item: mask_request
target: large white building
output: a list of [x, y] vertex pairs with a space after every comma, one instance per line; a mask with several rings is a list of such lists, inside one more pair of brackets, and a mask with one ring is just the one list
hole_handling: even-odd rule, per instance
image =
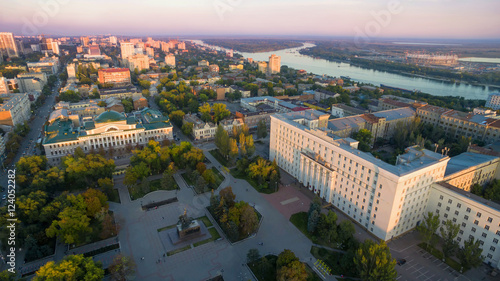
[[500, 93], [493, 93], [489, 94], [485, 107], [491, 108], [495, 110], [496, 110], [500, 109]]
[[[468, 169], [475, 166], [487, 175], [478, 177], [476, 183], [482, 183], [481, 179], [491, 176], [498, 165], [498, 158], [478, 157], [477, 163], [465, 165], [460, 173], [460, 166], [470, 155], [460, 158], [452, 164], [453, 168], [446, 170], [451, 157], [416, 147], [410, 147], [398, 158], [394, 166], [357, 149], [358, 142], [350, 138], [342, 138], [333, 134], [329, 127], [329, 115], [315, 110], [285, 113], [271, 116], [270, 143], [270, 160], [275, 160], [278, 166], [294, 177], [305, 186], [348, 216], [372, 234], [383, 240], [388, 240], [401, 235], [413, 229], [422, 221], [424, 214], [428, 211], [435, 211], [444, 204], [442, 200], [452, 196], [456, 198], [443, 201], [470, 212], [474, 209], [480, 219], [473, 219], [471, 214], [464, 216], [447, 208], [445, 212], [452, 212], [441, 219], [452, 218], [451, 214], [455, 214], [454, 222], [468, 229], [466, 235], [482, 238], [485, 260], [499, 266], [500, 252], [491, 247], [500, 240], [500, 209], [491, 203], [487, 204], [464, 190], [452, 186], [444, 181], [472, 182], [475, 176]], [[469, 227], [470, 222], [481, 226], [481, 232]]]
[[[183, 124], [188, 123], [192, 123], [193, 125], [192, 137], [196, 140], [203, 140], [214, 139], [215, 135], [218, 125], [211, 122], [204, 122], [194, 114], [186, 114], [183, 119]], [[239, 127], [243, 125], [243, 120], [239, 118], [223, 120], [219, 123], [227, 132], [231, 133], [234, 127]]]
[[273, 54], [269, 57], [268, 72], [270, 74], [275, 74], [280, 72], [281, 66], [281, 57]]
[[147, 108], [142, 111], [127, 115], [114, 111], [107, 111], [94, 118], [81, 118], [76, 115], [69, 115], [66, 109], [62, 109], [52, 112], [49, 118], [49, 123], [45, 128], [45, 137], [42, 143], [48, 160], [51, 165], [58, 164], [61, 158], [69, 154], [73, 154], [77, 147], [81, 147], [85, 153], [102, 149], [107, 150], [111, 148], [115, 150], [125, 150], [127, 146], [134, 147], [137, 145], [145, 145], [152, 139], [157, 141], [172, 140], [173, 136], [172, 126], [167, 117], [158, 111]]
[[177, 66], [176, 65], [176, 61], [175, 56], [174, 54], [167, 54], [165, 57], [165, 62], [168, 66], [173, 67]]

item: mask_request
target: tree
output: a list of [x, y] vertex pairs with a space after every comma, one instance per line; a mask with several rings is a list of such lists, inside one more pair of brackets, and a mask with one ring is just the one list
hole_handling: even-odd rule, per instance
[[247, 152], [246, 145], [246, 138], [244, 134], [242, 132], [239, 137], [239, 142], [241, 155], [242, 157], [246, 156]]
[[104, 240], [115, 235], [117, 235], [118, 230], [118, 226], [116, 225], [112, 215], [108, 213], [105, 213], [104, 217], [102, 219], [102, 229], [100, 234], [100, 238]]
[[395, 280], [397, 273], [395, 269], [396, 261], [391, 256], [390, 251], [384, 241], [382, 241], [378, 244], [367, 238], [364, 243], [362, 243], [356, 252], [354, 258], [354, 263], [356, 266], [362, 280], [373, 281], [384, 281]]
[[212, 110], [212, 109], [208, 103], [204, 103], [203, 105], [198, 108], [199, 112], [201, 115], [201, 119], [205, 122], [211, 122], [212, 120], [211, 114]]
[[63, 257], [65, 258], [57, 263], [53, 261], [48, 262], [37, 271], [33, 281], [58, 280], [75, 280], [96, 281], [101, 281], [104, 277], [104, 271], [100, 262], [95, 263], [91, 257], [83, 257], [83, 255], [71, 255]]
[[236, 140], [231, 138], [229, 141], [229, 156], [232, 160], [233, 159], [238, 156], [239, 152], [238, 145]]
[[434, 215], [432, 212], [428, 212], [428, 214], [424, 215], [424, 219], [421, 224], [417, 226], [417, 230], [420, 232], [423, 237], [424, 241], [429, 245], [433, 245], [435, 240], [434, 238], [434, 234], [435, 234], [439, 227], [440, 222], [439, 218], [439, 214]]
[[253, 135], [250, 135], [246, 137], [246, 149], [247, 151], [246, 156], [248, 157], [252, 157], [255, 152], [256, 149], [254, 144]]
[[336, 213], [330, 210], [329, 210], [327, 214], [328, 215], [322, 214], [321, 214], [318, 225], [317, 230], [318, 230], [321, 237], [321, 238], [329, 243], [336, 240], [337, 238], [337, 227], [336, 220], [337, 222], [337, 217]]
[[444, 257], [449, 257], [454, 255], [456, 251], [459, 247], [458, 243], [455, 239], [459, 232], [460, 228], [461, 227], [457, 224], [453, 223], [453, 221], [449, 220], [447, 220], [444, 225], [440, 227], [440, 234], [444, 241], [444, 244], [442, 245], [442, 249]]
[[481, 247], [479, 240], [475, 240], [472, 236], [469, 240], [464, 241], [464, 246], [458, 251], [457, 256], [459, 259], [463, 268], [467, 270], [481, 265], [483, 258], [481, 255], [483, 250]]
[[289, 264], [278, 269], [277, 274], [277, 280], [280, 281], [306, 281], [308, 277], [308, 274], [306, 270], [305, 265], [301, 262], [297, 260], [290, 263]]
[[266, 123], [264, 119], [263, 119], [259, 121], [257, 125], [257, 138], [266, 138], [268, 133], [267, 132], [267, 127]]
[[224, 200], [225, 205], [229, 208], [233, 206], [234, 206], [236, 195], [232, 192], [232, 188], [233, 187], [229, 186], [220, 191], [219, 193], [219, 197]]
[[196, 170], [201, 174], [203, 174], [204, 173], [206, 169], [206, 165], [202, 162], [199, 162], [196, 166]]
[[207, 184], [214, 185], [216, 181], [216, 177], [214, 172], [210, 169], [208, 169], [204, 171], [202, 175], [203, 179], [205, 180]]
[[81, 98], [80, 94], [72, 90], [68, 90], [68, 91], [60, 93], [59, 95], [59, 99], [62, 101], [71, 102], [76, 102], [80, 101]]
[[359, 141], [359, 145], [358, 148], [362, 151], [368, 152], [370, 149], [372, 138], [372, 132], [366, 129], [361, 129], [357, 132], [354, 132], [352, 135], [353, 138]]
[[185, 113], [181, 110], [178, 110], [171, 112], [169, 115], [170, 120], [179, 127], [183, 125], [183, 119], [185, 115]]
[[127, 256], [119, 254], [114, 257], [113, 261], [108, 268], [111, 276], [111, 280], [116, 281], [125, 281], [134, 276], [135, 272], [136, 265], [133, 259]]
[[196, 173], [197, 177], [196, 175], [195, 184], [195, 188], [198, 192], [199, 193], [203, 193], [205, 190], [206, 185], [207, 187], [207, 182], [204, 177], [199, 175], [199, 173]]
[[108, 199], [106, 195], [100, 191], [92, 188], [89, 188], [82, 194], [85, 200], [86, 209], [87, 213], [87, 216], [92, 217], [93, 217], [99, 212], [103, 209], [106, 210], [108, 209], [108, 202], [107, 204]]
[[216, 124], [228, 117], [229, 117], [231, 113], [230, 112], [226, 107], [226, 105], [222, 103], [214, 103], [212, 109], [214, 113], [214, 123], [216, 123]]
[[88, 234], [92, 233], [92, 229], [90, 226], [90, 219], [85, 215], [85, 211], [74, 207], [66, 207], [58, 216], [59, 220], [53, 221], [49, 228], [45, 230], [47, 237], [51, 237], [58, 236], [67, 244], [81, 244], [88, 235]]
[[258, 224], [258, 218], [256, 213], [254, 209], [247, 203], [242, 206], [241, 210], [240, 223], [239, 230], [240, 228], [240, 234], [245, 237], [256, 231]]
[[349, 220], [344, 220], [339, 224], [337, 234], [338, 232], [338, 237], [339, 241], [344, 245], [344, 248], [350, 240], [352, 239], [355, 232], [355, 228], [353, 223]]
[[298, 257], [290, 250], [288, 249], [284, 249], [284, 251], [279, 254], [277, 259], [276, 264], [277, 269], [281, 268], [282, 266], [286, 266], [291, 263], [295, 261], [299, 261]]
[[261, 257], [261, 256], [258, 249], [252, 248], [254, 249], [250, 249], [247, 254], [247, 263], [252, 263], [260, 259]]
[[314, 210], [309, 216], [308, 218], [307, 229], [309, 233], [314, 233], [316, 229], [316, 225], [317, 226], [320, 214], [319, 213], [317, 210]]
[[217, 129], [216, 128], [215, 138], [215, 142], [216, 146], [219, 150], [219, 151], [223, 156], [227, 158], [229, 154], [229, 139], [230, 139], [227, 133], [224, 129], [222, 125], [219, 125]]
[[192, 135], [193, 132], [194, 124], [190, 122], [187, 122], [182, 125], [181, 130], [184, 135], [188, 136]]
[[9, 272], [7, 269], [1, 272], [0, 273], [0, 280], [5, 281], [14, 281], [19, 280], [17, 276], [17, 274]]

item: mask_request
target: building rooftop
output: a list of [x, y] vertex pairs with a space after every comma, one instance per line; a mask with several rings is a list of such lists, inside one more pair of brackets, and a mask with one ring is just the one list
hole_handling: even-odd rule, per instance
[[403, 107], [405, 108], [399, 108], [390, 110], [374, 112], [373, 115], [380, 118], [385, 118], [387, 122], [388, 121], [391, 121], [404, 118], [415, 116], [415, 110], [411, 108], [407, 107]]
[[114, 122], [119, 121], [126, 120], [126, 116], [123, 114], [116, 111], [110, 110], [109, 110], [102, 113], [96, 118], [95, 119], [95, 123], [101, 123]]
[[500, 211], [500, 204], [494, 202], [490, 200], [488, 200], [464, 190], [445, 182], [438, 182], [440, 183], [435, 183], [454, 192], [458, 193], [471, 199], [477, 202], [492, 208], [498, 211]]
[[465, 152], [461, 154], [453, 157], [452, 157], [448, 163], [447, 168], [446, 166], [445, 177], [458, 172], [481, 164], [490, 162], [499, 158], [494, 156], [475, 153], [469, 152]]
[[105, 69], [99, 69], [99, 72], [111, 73], [116, 72], [129, 72], [129, 69], [127, 68], [109, 68]]

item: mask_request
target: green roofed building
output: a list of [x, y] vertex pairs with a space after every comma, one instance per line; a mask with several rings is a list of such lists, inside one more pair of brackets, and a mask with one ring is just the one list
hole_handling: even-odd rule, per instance
[[73, 154], [77, 147], [81, 147], [84, 152], [98, 151], [102, 148], [106, 151], [113, 149], [116, 151], [123, 151], [128, 147], [132, 147], [145, 145], [151, 139], [158, 141], [169, 140], [173, 139], [173, 128], [168, 117], [156, 110], [146, 108], [141, 111], [134, 112], [127, 115], [111, 110], [106, 111], [93, 118], [91, 117], [78, 117], [78, 115], [70, 115], [64, 110], [57, 110], [52, 113], [49, 119], [49, 124], [45, 126], [45, 137], [43, 141], [45, 152], [50, 164], [54, 165], [59, 163], [61, 158], [69, 154]]

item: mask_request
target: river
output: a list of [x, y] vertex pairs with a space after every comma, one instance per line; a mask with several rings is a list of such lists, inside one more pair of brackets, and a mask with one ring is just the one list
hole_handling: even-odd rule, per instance
[[[377, 85], [383, 84], [395, 87], [411, 90], [416, 90], [438, 96], [459, 96], [468, 99], [486, 99], [489, 93], [496, 91], [487, 87], [474, 86], [462, 83], [460, 84], [454, 84], [425, 78], [400, 75], [386, 72], [362, 68], [345, 63], [328, 61], [324, 59], [317, 59], [309, 56], [301, 55], [298, 50], [315, 46], [314, 44], [309, 43], [305, 43], [302, 47], [286, 49], [272, 52], [251, 53], [241, 52], [234, 52], [242, 55], [246, 58], [250, 58], [260, 61], [268, 61], [270, 55], [275, 54], [281, 57], [281, 64], [297, 69], [303, 69], [309, 72], [320, 75], [325, 74], [338, 77], [343, 76], [349, 76], [352, 80]], [[224, 50], [224, 48], [217, 46], [211, 46], [206, 44], [200, 40], [190, 40], [197, 44], [213, 47]]]

